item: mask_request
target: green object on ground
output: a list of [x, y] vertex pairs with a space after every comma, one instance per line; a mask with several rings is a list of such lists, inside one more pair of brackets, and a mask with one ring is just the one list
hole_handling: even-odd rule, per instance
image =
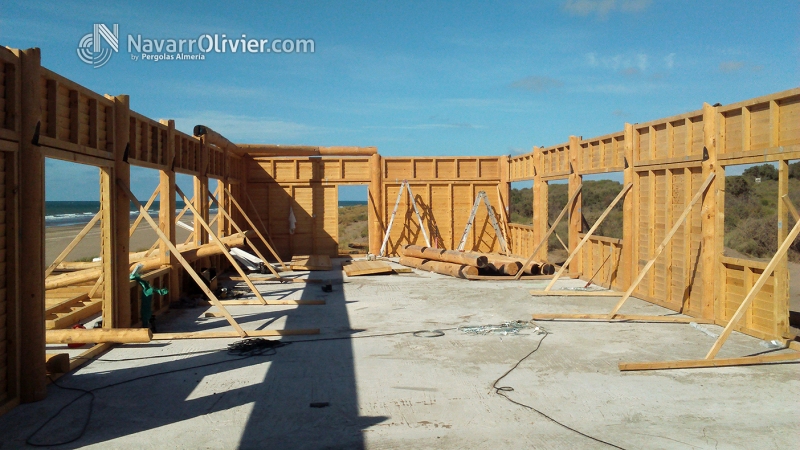
[[138, 274], [129, 276], [131, 280], [135, 280], [142, 288], [140, 314], [143, 328], [150, 328], [150, 319], [152, 315], [152, 299], [154, 294], [163, 295], [168, 294], [168, 289], [164, 288], [155, 288], [147, 281], [143, 279]]

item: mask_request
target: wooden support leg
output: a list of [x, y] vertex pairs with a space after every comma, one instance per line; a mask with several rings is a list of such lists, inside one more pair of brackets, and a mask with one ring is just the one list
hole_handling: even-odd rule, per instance
[[53, 271], [71, 252], [82, 240], [100, 219], [100, 212], [98, 212], [84, 227], [72, 241], [45, 270], [45, 278], [50, 275]]
[[[208, 194], [212, 201], [212, 202], [216, 204], [218, 209], [218, 216], [221, 214], [234, 228], [238, 233], [244, 233], [242, 229], [237, 225], [233, 219], [210, 191], [208, 191]], [[280, 275], [264, 257], [257, 248], [256, 246], [251, 244], [250, 246], [263, 263], [275, 276], [280, 278]]]
[[[800, 222], [798, 220], [780, 247], [740, 305], [706, 356], [706, 359], [713, 359], [717, 354], [733, 330], [733, 328], [739, 322], [754, 299], [795, 240], [800, 233]], [[784, 201], [788, 201], [788, 197], [784, 197]]]
[[587, 242], [611, 211], [624, 196], [629, 192], [632, 187], [632, 183], [627, 183], [616, 197], [609, 205], [597, 220], [590, 230], [586, 233], [584, 237], [578, 244], [544, 290], [549, 292], [566, 269], [572, 260], [581, 250], [584, 244]]
[[[523, 265], [523, 267], [527, 267], [531, 263], [542, 246], [546, 244], [551, 234], [554, 232], [555, 228], [564, 216], [581, 191], [582, 187], [581, 183], [576, 189], [559, 215], [534, 250], [529, 258]], [[519, 280], [522, 275], [523, 271], [520, 271], [515, 275], [514, 279]]]
[[257, 298], [262, 304], [266, 305], [266, 302], [258, 290], [230, 253], [229, 249], [225, 245], [206, 222], [191, 203], [188, 203], [188, 198], [177, 185], [176, 187], [176, 191], [187, 203], [195, 216], [195, 221], [201, 225], [217, 245], [237, 272], [242, 276], [245, 282]]
[[[268, 229], [261, 218], [254, 204], [248, 194], [245, 191], [245, 196], [253, 209], [253, 211], [266, 234], [266, 237], [270, 245], [267, 245], [267, 247], [280, 264], [284, 270], [288, 271], [290, 270], [277, 254], [274, 249], [275, 245], [268, 232]], [[231, 195], [228, 190], [228, 193], [238, 209], [246, 219], [248, 223], [257, 233], [263, 242], [264, 238], [260, 232], [253, 224], [240, 205], [236, 202], [235, 197]], [[266, 246], [266, 241], [264, 241], [264, 242]]]
[[634, 282], [630, 286], [623, 296], [608, 315], [609, 319], [613, 318], [638, 286], [655, 263], [657, 259], [666, 247], [669, 242], [686, 219], [694, 206], [702, 197], [715, 177], [715, 173], [711, 173], [700, 187], [695, 195], [659, 246], [655, 251], [653, 258], [649, 261], [641, 271]]
[[[158, 196], [160, 192], [160, 185], [153, 192], [145, 206], [145, 209], [149, 211], [152, 204]], [[140, 214], [135, 220], [130, 229], [129, 236], [133, 236], [134, 233], [143, 219], [143, 218]]]
[[123, 183], [117, 183], [118, 186], [139, 209], [141, 214], [145, 217], [145, 219], [169, 250], [173, 253], [180, 263], [214, 305], [221, 311], [228, 322], [236, 331], [240, 337], [247, 337], [247, 332], [244, 331], [218, 299], [208, 287], [205, 282], [195, 271], [189, 262], [182, 256], [180, 252], [161, 230], [141, 204]]

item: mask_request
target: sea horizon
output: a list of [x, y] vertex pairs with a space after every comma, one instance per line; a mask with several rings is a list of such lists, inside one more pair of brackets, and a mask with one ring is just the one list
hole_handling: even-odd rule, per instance
[[[99, 201], [45, 201], [45, 227], [52, 227], [71, 226], [89, 223], [94, 216], [100, 209], [100, 205]], [[160, 201], [154, 201], [148, 211], [151, 217], [157, 218], [159, 213], [160, 205]], [[347, 206], [366, 205], [368, 201], [357, 201], [343, 200], [338, 202], [339, 207]], [[134, 219], [139, 216], [139, 210], [135, 205], [131, 204], [130, 211], [130, 217]], [[185, 205], [184, 201], [176, 201], [176, 215]], [[211, 207], [209, 211], [212, 214], [216, 214], [217, 208]], [[187, 211], [185, 215], [188, 217], [192, 217], [191, 211]], [[146, 200], [140, 200], [141, 204], [146, 204]]]

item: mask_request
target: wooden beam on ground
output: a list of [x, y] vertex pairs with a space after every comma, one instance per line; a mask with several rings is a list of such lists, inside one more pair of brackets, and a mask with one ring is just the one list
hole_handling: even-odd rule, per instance
[[[275, 245], [270, 236], [267, 228], [260, 216], [254, 204], [246, 191], [245, 196], [253, 209], [253, 211], [266, 234], [266, 241], [259, 230], [255, 226], [235, 199], [228, 190], [228, 193], [234, 204], [240, 212], [246, 219], [249, 225], [253, 228], [272, 254], [280, 264], [283, 269], [287, 271], [290, 270], [278, 255], [274, 249]], [[269, 246], [266, 242], [269, 241]]]
[[471, 275], [478, 275], [478, 270], [475, 266], [462, 265], [438, 261], [402, 256], [400, 259], [399, 264], [440, 274], [447, 275], [459, 278], [466, 278]]
[[467, 265], [474, 266], [478, 268], [485, 268], [488, 264], [488, 260], [486, 255], [469, 252], [462, 252], [442, 249], [438, 249], [416, 245], [406, 245], [402, 247], [403, 256], [407, 256], [422, 259], [445, 262], [462, 265]]
[[[241, 337], [233, 331], [202, 331], [200, 332], [186, 332], [164, 333], [154, 333], [151, 340], [170, 340], [193, 339], [235, 338]], [[261, 337], [284, 336], [307, 335], [317, 335], [321, 331], [318, 329], [293, 329], [291, 330], [247, 330], [247, 337]]]
[[[706, 359], [713, 359], [719, 351], [732, 331], [744, 315], [748, 308], [762, 288], [793, 243], [795, 239], [800, 233], [800, 221], [797, 221], [795, 225], [789, 233], [769, 263], [737, 309], [706, 356]], [[788, 197], [784, 197], [784, 201], [788, 201]]]
[[533, 320], [562, 320], [579, 321], [584, 320], [588, 321], [611, 322], [649, 322], [672, 323], [685, 323], [714, 324], [714, 320], [689, 317], [674, 316], [626, 315], [616, 315], [613, 319], [609, 319], [606, 314], [533, 314]]
[[529, 295], [536, 296], [560, 296], [583, 297], [620, 297], [624, 295], [623, 292], [603, 290], [550, 290], [552, 291], [544, 290], [531, 290]]
[[694, 206], [702, 197], [715, 177], [715, 173], [712, 172], [706, 179], [685, 209], [654, 253], [653, 257], [640, 272], [635, 280], [609, 314], [608, 319], [613, 318], [638, 286], [655, 263], [658, 258], [682, 224], [686, 219]]
[[[149, 211], [152, 204], [158, 196], [160, 192], [160, 186], [157, 186], [153, 192], [145, 205], [145, 209]], [[129, 236], [133, 236], [134, 233], [143, 219], [140, 213], [135, 220], [130, 229]]]
[[[516, 277], [497, 275], [467, 275], [465, 279], [476, 281], [517, 281]], [[527, 281], [534, 280], [541, 280], [550, 279], [552, 275], [524, 275], [518, 280], [523, 280]]]
[[342, 263], [342, 267], [345, 273], [348, 277], [368, 275], [387, 274], [393, 273], [393, 269], [388, 263], [380, 261], [346, 261]]
[[45, 271], [45, 278], [49, 276], [57, 266], [61, 263], [82, 240], [100, 219], [100, 212], [98, 212], [83, 228], [70, 243], [56, 258]]
[[131, 328], [105, 329], [98, 328], [94, 329], [80, 329], [46, 330], [46, 344], [95, 343], [145, 343], [150, 342], [152, 334], [150, 329], [146, 328]]
[[[227, 212], [210, 190], [207, 190], [208, 195], [217, 206], [218, 210], [217, 218], [221, 212], [225, 220], [226, 218], [238, 233], [243, 233], [242, 229], [238, 226], [231, 216]], [[280, 277], [279, 273], [271, 265], [261, 253], [256, 246], [251, 244], [250, 247], [256, 254], [256, 255], [269, 270], [276, 276]], [[229, 194], [229, 198], [233, 200], [233, 196]], [[224, 192], [229, 192], [226, 188]], [[220, 182], [220, 188], [223, 186]], [[257, 230], [255, 230], [258, 235]]]
[[619, 363], [619, 371], [659, 370], [722, 367], [738, 366], [759, 365], [772, 363], [785, 362], [800, 360], [800, 352], [792, 352], [773, 355], [762, 355], [745, 357], [713, 359], [683, 360], [655, 362], [637, 362]]
[[203, 291], [212, 303], [223, 311], [228, 322], [236, 331], [240, 337], [247, 337], [247, 334], [227, 311], [203, 280], [189, 263], [180, 253], [175, 246], [161, 230], [152, 218], [148, 215], [141, 204], [124, 184], [118, 182], [118, 185], [132, 202], [140, 209], [140, 212], [146, 214], [145, 219], [157, 234], [162, 241], [166, 244], [169, 251], [174, 254], [180, 263], [202, 291]]
[[252, 283], [243, 270], [230, 253], [229, 249], [227, 247], [214, 232], [195, 208], [195, 206], [188, 203], [189, 199], [176, 184], [175, 190], [187, 203], [195, 216], [195, 221], [201, 225], [219, 248], [240, 276], [244, 277], [244, 281], [259, 301], [266, 305], [266, 301], [256, 287]]
[[[326, 305], [326, 300], [267, 300], [267, 305], [274, 305], [278, 306], [283, 305]], [[256, 300], [221, 300], [221, 304], [228, 306], [257, 305], [262, 305], [262, 303]], [[206, 302], [198, 302], [199, 305], [208, 306], [213, 306], [213, 304]]]
[[545, 289], [545, 291], [550, 291], [554, 285], [566, 269], [575, 256], [579, 254], [583, 246], [591, 237], [599, 227], [611, 211], [617, 204], [628, 193], [632, 187], [632, 183], [627, 183], [615, 198], [603, 212], [588, 232], [584, 236], [555, 275]]
[[[546, 244], [550, 236], [554, 231], [556, 227], [566, 213], [581, 191], [583, 184], [579, 184], [564, 207], [554, 222], [545, 234], [541, 241], [537, 245], [531, 255], [522, 266], [527, 267], [531, 263], [542, 246]], [[522, 275], [522, 271], [519, 271], [515, 277], [518, 281]]]

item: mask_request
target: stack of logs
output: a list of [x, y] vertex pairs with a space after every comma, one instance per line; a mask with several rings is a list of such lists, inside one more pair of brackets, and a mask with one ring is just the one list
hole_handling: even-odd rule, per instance
[[470, 278], [480, 274], [489, 275], [502, 275], [515, 276], [521, 269], [525, 275], [549, 275], [555, 272], [553, 265], [536, 261], [531, 262], [523, 268], [524, 259], [490, 253], [464, 252], [431, 248], [414, 245], [407, 245], [402, 248], [402, 255], [399, 262], [403, 265], [419, 269], [460, 278]]

